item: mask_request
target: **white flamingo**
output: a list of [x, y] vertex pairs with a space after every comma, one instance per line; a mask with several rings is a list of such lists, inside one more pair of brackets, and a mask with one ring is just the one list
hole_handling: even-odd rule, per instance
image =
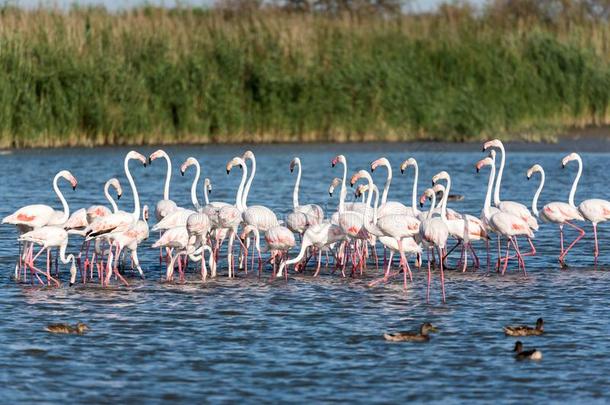
[[171, 177], [172, 175], [172, 165], [168, 154], [163, 150], [159, 149], [151, 154], [148, 159], [150, 165], [155, 160], [159, 158], [165, 158], [167, 165], [166, 177], [164, 185], [163, 199], [157, 202], [155, 209], [156, 222], [160, 221], [169, 214], [178, 208], [176, 203], [170, 199], [170, 193], [169, 195]]

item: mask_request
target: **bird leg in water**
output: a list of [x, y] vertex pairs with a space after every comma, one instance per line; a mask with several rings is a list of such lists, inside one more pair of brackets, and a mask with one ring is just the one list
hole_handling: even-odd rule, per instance
[[581, 228], [567, 221], [566, 220], [565, 224], [573, 228], [579, 232], [579, 234], [574, 240], [562, 254], [559, 259], [560, 263], [564, 264], [564, 261], [565, 257], [572, 248], [578, 241], [584, 237], [585, 233], [584, 229]]

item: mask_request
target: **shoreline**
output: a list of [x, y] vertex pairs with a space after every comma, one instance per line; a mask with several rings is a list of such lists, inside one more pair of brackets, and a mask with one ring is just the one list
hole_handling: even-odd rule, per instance
[[[288, 148], [297, 145], [314, 148], [331, 144], [344, 146], [347, 150], [362, 145], [374, 146], [401, 145], [409, 145], [409, 149], [426, 150], [430, 151], [448, 148], [458, 151], [469, 151], [474, 147], [478, 147], [483, 141], [494, 137], [484, 138], [479, 140], [460, 142], [418, 139], [403, 141], [384, 140], [378, 141], [372, 138], [362, 141], [343, 140], [339, 141], [305, 141], [301, 140], [289, 141], [258, 140], [252, 141], [244, 141], [241, 136], [238, 142], [194, 142], [142, 143], [106, 145], [77, 145], [38, 146], [15, 148], [0, 148], [0, 155], [6, 155], [18, 152], [48, 151], [62, 149], [77, 149], [92, 150], [100, 148], [153, 148], [157, 147], [176, 148], [196, 147], [200, 148], [215, 147], [225, 147], [230, 148], [236, 146], [265, 148], [263, 147]], [[610, 152], [610, 126], [591, 126], [583, 128], [570, 128], [547, 139], [535, 140], [528, 140], [517, 137], [513, 139], [499, 136], [505, 144], [509, 144], [513, 150], [522, 151], [555, 151], [578, 150], [584, 152]]]

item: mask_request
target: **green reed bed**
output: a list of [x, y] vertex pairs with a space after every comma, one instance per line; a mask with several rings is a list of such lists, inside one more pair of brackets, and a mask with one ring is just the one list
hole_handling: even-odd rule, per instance
[[270, 142], [376, 140], [469, 140], [495, 135], [538, 138], [568, 126], [609, 124], [610, 74], [609, 28], [607, 23], [588, 21], [568, 26], [524, 21], [508, 22], [491, 15], [457, 14], [404, 15], [386, 18], [336, 17], [268, 11], [232, 14], [216, 10], [142, 8], [115, 14], [99, 9], [23, 11], [7, 8], [0, 10], [0, 147], [177, 143], [236, 142], [247, 140]]

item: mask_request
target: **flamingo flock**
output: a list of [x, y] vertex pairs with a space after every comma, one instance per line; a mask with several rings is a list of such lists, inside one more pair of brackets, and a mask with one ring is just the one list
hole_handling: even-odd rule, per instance
[[[202, 170], [197, 159], [189, 156], [179, 168], [183, 176], [194, 166], [190, 206], [180, 206], [169, 197], [173, 162], [164, 150], [157, 150], [147, 158], [136, 151], [128, 152], [122, 164], [133, 196], [133, 211], [120, 210], [117, 202], [123, 193], [120, 181], [114, 177], [106, 182], [103, 191], [109, 205], [92, 205], [72, 212], [60, 188], [60, 181], [65, 180], [76, 190], [77, 180], [68, 170], [61, 170], [53, 179], [53, 188], [62, 206], [61, 211], [44, 204], [27, 205], [2, 219], [2, 223], [17, 226], [19, 251], [15, 266], [14, 279], [45, 285], [60, 285], [58, 262], [70, 265], [70, 285], [76, 284], [79, 273], [82, 283], [97, 282], [106, 287], [115, 280], [129, 286], [128, 258], [135, 275], [146, 276], [138, 257], [138, 249], [145, 240], [154, 235], [153, 248], [159, 250], [159, 260], [166, 281], [173, 281], [176, 270], [179, 281], [184, 281], [189, 268], [196, 268], [204, 282], [218, 276], [219, 262], [226, 259], [227, 278], [254, 270], [259, 277], [268, 269], [272, 278], [288, 277], [289, 270], [304, 274], [312, 258], [315, 262], [314, 278], [321, 273], [323, 260], [329, 273], [362, 278], [367, 273], [374, 275], [370, 286], [388, 283], [401, 274], [405, 292], [420, 267], [426, 259], [427, 281], [426, 297], [429, 302], [433, 274], [438, 270], [442, 302], [446, 300], [444, 279], [449, 255], [459, 247], [461, 252], [455, 269], [465, 272], [470, 268], [474, 270], [482, 267], [476, 249], [486, 249], [487, 270], [505, 274], [511, 260], [516, 260], [515, 267], [526, 275], [526, 257], [537, 254], [533, 241], [540, 221], [559, 225], [560, 241], [558, 262], [565, 267], [567, 254], [585, 236], [585, 230], [575, 222], [590, 221], [594, 235], [594, 261], [597, 265], [599, 253], [597, 225], [610, 219], [610, 202], [602, 199], [587, 199], [576, 206], [575, 197], [584, 164], [577, 153], [568, 154], [561, 162], [564, 168], [574, 161], [579, 165], [567, 201], [550, 202], [539, 209], [538, 201], [545, 185], [545, 172], [540, 164], [534, 164], [526, 173], [527, 180], [539, 173], [540, 182], [529, 208], [519, 202], [500, 199], [501, 183], [506, 161], [506, 151], [501, 141], [497, 139], [484, 143], [483, 150], [489, 153], [473, 165], [477, 172], [489, 168], [486, 193], [480, 217], [458, 212], [448, 206], [452, 182], [450, 173], [443, 170], [431, 178], [431, 186], [418, 195], [419, 166], [412, 156], [399, 164], [401, 174], [413, 168], [413, 185], [410, 204], [388, 199], [393, 173], [391, 162], [384, 157], [374, 160], [368, 169], [357, 170], [350, 176], [346, 156], [339, 155], [330, 160], [329, 177], [340, 167], [340, 176], [331, 181], [329, 191], [331, 197], [339, 189], [337, 211], [325, 213], [321, 206], [314, 203], [303, 204], [299, 196], [303, 167], [298, 156], [289, 162], [289, 171], [296, 174], [292, 197], [292, 210], [281, 220], [271, 208], [261, 205], [248, 205], [248, 198], [256, 173], [256, 158], [252, 150], [233, 158], [225, 165], [228, 176], [238, 167], [241, 179], [233, 202], [209, 200], [213, 185], [208, 178], [203, 180], [203, 201], [199, 200], [197, 191]], [[149, 208], [141, 203], [130, 162], [138, 162], [145, 167], [161, 157], [167, 166], [162, 199], [154, 207], [155, 224], [149, 228]], [[386, 179], [382, 189], [375, 184], [370, 172], [385, 169]], [[70, 236], [80, 239], [80, 251], [66, 255]], [[577, 231], [579, 235], [565, 246], [563, 229], [567, 226]], [[491, 261], [491, 244], [495, 241], [497, 250], [497, 260]], [[357, 199], [346, 202], [350, 185]], [[521, 250], [520, 242], [527, 241], [528, 251]], [[37, 263], [46, 252], [46, 266]], [[109, 188], [116, 190], [116, 202]]]

